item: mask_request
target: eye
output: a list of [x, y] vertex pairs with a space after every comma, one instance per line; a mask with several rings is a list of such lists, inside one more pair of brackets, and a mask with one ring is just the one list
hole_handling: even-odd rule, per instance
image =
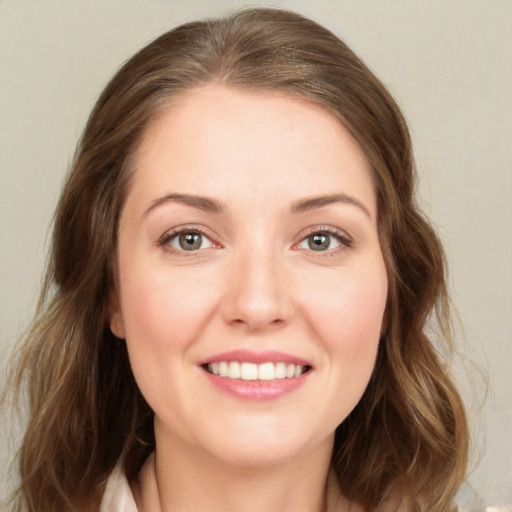
[[195, 251], [212, 247], [213, 243], [205, 234], [195, 230], [183, 230], [178, 232], [172, 233], [164, 238], [161, 243], [177, 251]]
[[323, 252], [334, 251], [342, 246], [350, 247], [352, 243], [350, 239], [340, 233], [324, 230], [319, 231], [314, 231], [302, 240], [297, 246], [300, 249], [311, 250], [317, 252]]
[[340, 243], [334, 236], [329, 233], [319, 232], [310, 235], [301, 241], [298, 247], [302, 249], [309, 249], [315, 251], [325, 251], [339, 247]]

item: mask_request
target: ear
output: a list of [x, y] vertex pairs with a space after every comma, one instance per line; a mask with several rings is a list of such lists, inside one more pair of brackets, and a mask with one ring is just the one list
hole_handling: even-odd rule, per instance
[[125, 332], [124, 323], [120, 306], [119, 301], [117, 294], [112, 290], [109, 295], [109, 317], [110, 329], [114, 335], [118, 338], [125, 339]]

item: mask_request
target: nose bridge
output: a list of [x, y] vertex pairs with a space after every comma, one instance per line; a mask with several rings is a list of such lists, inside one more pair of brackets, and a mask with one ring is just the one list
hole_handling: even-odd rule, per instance
[[285, 323], [289, 318], [291, 310], [291, 304], [286, 289], [283, 261], [278, 252], [272, 249], [272, 243], [249, 244], [243, 251], [236, 252], [229, 277], [228, 293], [225, 298], [226, 304], [226, 320], [233, 323], [246, 325], [249, 330], [259, 330]]

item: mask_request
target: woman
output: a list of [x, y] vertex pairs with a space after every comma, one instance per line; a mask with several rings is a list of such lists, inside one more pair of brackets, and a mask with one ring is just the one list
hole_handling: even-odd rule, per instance
[[19, 510], [184, 511], [203, 510], [272, 511], [419, 510], [446, 511], [465, 475], [468, 438], [464, 409], [446, 366], [433, 345], [427, 319], [435, 317], [441, 337], [449, 345], [449, 317], [442, 248], [434, 232], [415, 206], [411, 145], [405, 121], [387, 91], [345, 44], [319, 25], [290, 12], [254, 8], [221, 19], [187, 24], [161, 36], [126, 63], [103, 92], [89, 119], [56, 213], [52, 257], [39, 312], [19, 357], [16, 387], [29, 386], [30, 417], [20, 456], [22, 482], [15, 506]]

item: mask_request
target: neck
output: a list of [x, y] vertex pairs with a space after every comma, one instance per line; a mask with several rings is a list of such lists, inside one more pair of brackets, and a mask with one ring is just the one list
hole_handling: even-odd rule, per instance
[[138, 507], [141, 512], [224, 512], [310, 512], [346, 510], [338, 493], [335, 479], [329, 476], [329, 465], [332, 449], [332, 438], [323, 443], [292, 458], [271, 464], [251, 465], [234, 464], [200, 452], [196, 447], [192, 447], [157, 432], [157, 448], [154, 460], [154, 476], [140, 481]]

